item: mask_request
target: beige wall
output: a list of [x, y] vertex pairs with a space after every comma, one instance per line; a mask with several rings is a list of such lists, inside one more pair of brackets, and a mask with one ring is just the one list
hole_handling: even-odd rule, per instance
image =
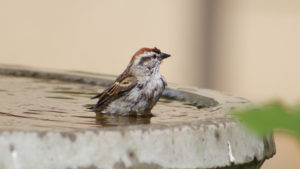
[[133, 54], [141, 47], [157, 47], [164, 51], [173, 55], [173, 57], [167, 60], [161, 67], [161, 71], [169, 82], [196, 85], [201, 85], [203, 73], [202, 68], [204, 63], [200, 61], [203, 56], [202, 52], [203, 42], [201, 38], [203, 31], [203, 14], [205, 9], [202, 1], [193, 0], [188, 2], [181, 0], [154, 0], [150, 1], [132, 0], [127, 1], [119, 0], [91, 0], [87, 1], [81, 0], [51, 0], [47, 1], [35, 0], [0, 0], [0, 63], [18, 64], [42, 67], [88, 71], [119, 75], [124, 70]]
[[0, 0], [0, 63], [16, 64], [63, 69], [79, 70], [113, 74], [117, 75], [123, 71], [133, 53], [138, 49], [145, 46], [151, 47], [156, 46], [167, 52], [171, 53], [173, 57], [169, 59], [162, 65], [161, 70], [169, 82], [205, 87], [209, 87], [245, 97], [255, 101], [263, 101], [276, 98], [283, 99], [287, 102], [295, 102], [299, 100], [300, 90], [296, 90], [300, 85], [299, 74], [300, 52], [299, 48], [300, 40], [300, 0], [266, 0], [262, 2], [257, 0], [250, 1], [240, 0], [218, 1], [185, 1], [181, 0], [149, 1], [134, 0], [126, 1], [119, 0], [111, 1], [56, 0], [50, 1], [30, 0], [26, 1], [18, 0]]
[[255, 101], [262, 101], [275, 98], [279, 98], [289, 102], [295, 102], [299, 100], [300, 92], [297, 88], [300, 84], [299, 74], [300, 52], [299, 48], [300, 40], [300, 0], [266, 0], [262, 2], [257, 0], [250, 1], [240, 0], [218, 1], [185, 1], [181, 0], [149, 1], [132, 0], [128, 1], [102, 1], [58, 0], [50, 1], [30, 0], [26, 1], [16, 0], [0, 0], [0, 63], [16, 64], [63, 69], [79, 70], [113, 74], [117, 75], [123, 71], [134, 52], [141, 47], [147, 46], [151, 47], [156, 46], [167, 52], [171, 53], [173, 57], [167, 60], [162, 66], [161, 70], [169, 82], [209, 87], [245, 97]]
[[272, 99], [282, 99], [286, 102], [291, 103], [299, 102], [300, 98], [300, 92], [299, 88], [300, 84], [300, 0], [265, 0], [261, 1], [257, 0], [231, 0], [229, 1], [219, 1], [215, 4], [214, 39], [214, 44], [213, 81], [211, 84], [218, 89], [227, 91], [230, 93], [246, 97], [255, 101], [264, 101]]

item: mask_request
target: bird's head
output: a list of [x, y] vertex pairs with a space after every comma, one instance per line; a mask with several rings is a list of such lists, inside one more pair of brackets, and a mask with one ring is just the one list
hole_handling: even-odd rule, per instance
[[158, 49], [155, 47], [153, 48], [143, 48], [136, 52], [132, 58], [130, 62], [130, 66], [131, 70], [139, 71], [144, 72], [148, 72], [150, 71], [151, 73], [159, 70], [159, 66], [164, 59], [170, 57], [170, 55], [165, 53], [163, 53]]

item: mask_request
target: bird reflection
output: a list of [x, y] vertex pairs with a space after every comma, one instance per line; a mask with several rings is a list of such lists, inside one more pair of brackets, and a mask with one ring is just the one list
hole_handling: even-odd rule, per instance
[[[95, 121], [96, 119], [96, 124], [100, 127], [120, 126], [133, 125], [137, 125], [150, 124], [151, 119], [153, 116], [152, 114], [148, 114], [143, 116], [129, 115], [131, 116], [123, 116], [112, 114], [108, 114], [96, 113], [95, 111], [96, 116]], [[94, 104], [87, 104], [83, 106], [86, 108], [87, 108], [88, 111], [90, 111], [94, 112]]]
[[142, 117], [138, 116], [124, 116], [108, 114], [103, 114], [97, 113], [96, 116], [96, 123], [102, 127], [107, 126], [105, 127], [114, 126], [118, 126], [135, 125], [150, 124], [151, 116]]

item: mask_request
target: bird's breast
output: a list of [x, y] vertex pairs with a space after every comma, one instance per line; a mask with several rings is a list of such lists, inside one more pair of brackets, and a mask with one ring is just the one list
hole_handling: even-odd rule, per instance
[[143, 92], [148, 99], [153, 99], [157, 100], [158, 98], [156, 97], [160, 97], [160, 96], [163, 91], [165, 87], [165, 83], [161, 75], [159, 74], [151, 76], [150, 75], [149, 79], [148, 79], [142, 83], [143, 87], [142, 88]]

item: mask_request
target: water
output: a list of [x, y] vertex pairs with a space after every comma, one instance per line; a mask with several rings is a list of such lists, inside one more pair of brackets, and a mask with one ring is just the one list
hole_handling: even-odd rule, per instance
[[[90, 105], [94, 104], [98, 101], [89, 99], [102, 90], [99, 86], [84, 84], [65, 82], [57, 80], [50, 80], [22, 77], [6, 76], [0, 75], [0, 130], [14, 129], [31, 130], [38, 130], [45, 131], [49, 130], [68, 131], [80, 129], [87, 129], [116, 126], [129, 125], [154, 124], [171, 124], [175, 122], [188, 122], [208, 118], [209, 112], [204, 108], [200, 109], [185, 102], [161, 98], [157, 105], [151, 110], [155, 117], [147, 118], [122, 117], [107, 115], [97, 115], [86, 107]], [[210, 118], [212, 117], [210, 113]]]

